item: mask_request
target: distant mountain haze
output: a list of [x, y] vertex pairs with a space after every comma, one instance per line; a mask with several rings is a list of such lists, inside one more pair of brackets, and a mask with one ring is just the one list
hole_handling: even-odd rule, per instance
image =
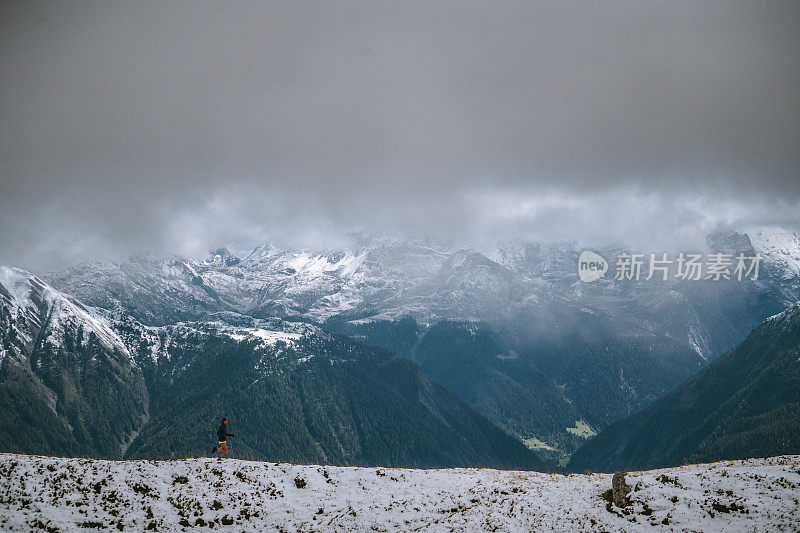
[[[209, 395], [248, 405], [281, 397], [281, 402], [261, 405], [294, 421], [296, 408], [303, 410], [303, 424], [279, 441], [272, 422], [263, 421], [271, 444], [239, 446], [254, 458], [273, 454], [311, 461], [455, 464], [466, 460], [536, 465], [513, 448], [521, 441], [551, 464], [564, 461], [591, 436], [663, 396], [739, 342], [759, 323], [800, 299], [800, 237], [796, 234], [741, 234], [713, 233], [706, 239], [709, 251], [763, 256], [757, 281], [614, 280], [613, 272], [590, 284], [579, 281], [577, 273], [578, 244], [512, 242], [481, 250], [428, 238], [373, 234], [356, 234], [357, 247], [322, 251], [292, 250], [266, 244], [240, 259], [225, 249], [214, 249], [205, 261], [143, 254], [120, 262], [99, 261], [43, 273], [40, 278], [6, 268], [2, 372], [9, 405], [23, 390], [37, 399], [29, 405], [53, 424], [31, 429], [31, 441], [100, 456], [166, 456], [203, 452], [194, 444], [206, 431], [204, 418], [217, 419], [210, 407], [198, 409], [199, 398]], [[376, 435], [379, 426], [358, 423], [367, 415], [338, 403], [371, 382], [370, 405], [402, 405], [407, 415], [393, 414], [399, 428], [408, 417], [442, 424], [441, 442], [456, 442], [467, 434], [483, 434], [473, 447], [445, 446], [440, 456], [417, 447], [403, 452], [382, 446], [393, 439]], [[118, 395], [126, 413], [107, 428], [87, 403], [94, 386]], [[265, 377], [253, 372], [262, 350], [293, 355]], [[484, 418], [510, 440], [506, 456], [494, 456], [477, 442], [500, 438], [478, 422]], [[458, 430], [451, 417], [462, 408], [450, 403], [453, 396], [468, 405], [467, 426]], [[86, 439], [74, 439], [76, 430], [114, 435], [102, 446]], [[231, 381], [214, 384], [211, 375], [226, 375], [219, 362], [232, 355]], [[185, 416], [182, 405], [197, 392], [197, 418]], [[626, 250], [610, 245], [592, 249], [609, 260]], [[432, 412], [431, 396], [451, 407], [439, 414]], [[334, 354], [353, 351], [345, 342], [354, 342], [364, 356], [346, 357]], [[166, 427], [191, 422], [193, 428], [170, 435]], [[80, 369], [87, 364], [103, 374], [99, 381]], [[44, 298], [37, 293], [59, 295], [56, 309]], [[342, 360], [342, 366], [318, 366], [325, 359]], [[15, 413], [15, 421], [32, 420], [37, 416]], [[345, 382], [337, 369], [352, 368]], [[393, 379], [409, 372], [402, 386]], [[390, 399], [395, 389], [406, 399]], [[196, 392], [187, 384], [204, 383]], [[332, 413], [320, 405], [338, 406]]]

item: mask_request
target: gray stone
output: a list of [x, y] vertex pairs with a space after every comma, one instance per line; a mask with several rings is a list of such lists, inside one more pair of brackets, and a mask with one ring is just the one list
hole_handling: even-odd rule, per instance
[[631, 492], [631, 487], [626, 484], [625, 479], [626, 472], [618, 472], [613, 475], [612, 482], [612, 498], [615, 505], [620, 508], [628, 506], [630, 502], [627, 496]]

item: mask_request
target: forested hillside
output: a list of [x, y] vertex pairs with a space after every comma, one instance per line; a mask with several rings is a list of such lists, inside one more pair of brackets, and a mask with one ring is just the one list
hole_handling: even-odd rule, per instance
[[237, 435], [230, 443], [235, 457], [341, 465], [398, 465], [428, 467], [464, 465], [524, 468], [543, 468], [528, 449], [432, 382], [413, 363], [379, 349], [357, 344], [346, 338], [317, 334], [265, 347], [256, 340], [242, 342], [223, 336], [195, 337], [188, 335], [173, 343], [168, 358], [159, 358], [155, 364], [142, 364], [151, 396], [151, 417], [125, 456], [166, 458], [205, 455], [213, 443], [216, 424], [223, 415], [230, 418], [229, 430]]
[[800, 452], [800, 304], [796, 304], [784, 312], [768, 319], [751, 333], [744, 342], [712, 363], [669, 394], [639, 412], [608, 427], [576, 452], [569, 466], [578, 472], [586, 469], [603, 471], [670, 466], [682, 463], [765, 456]]
[[515, 342], [513, 335], [504, 335], [487, 323], [444, 321], [423, 329], [410, 317], [396, 322], [378, 321], [352, 324], [329, 322], [325, 327], [345, 333], [362, 342], [392, 349], [417, 363], [428, 376], [508, 432], [519, 437], [544, 457], [556, 462], [568, 455], [596, 431], [646, 405], [669, 391], [701, 367], [702, 360], [688, 347], [671, 339], [642, 332], [637, 336], [618, 336], [605, 319], [587, 314], [575, 331], [554, 331], [548, 336], [526, 343]]

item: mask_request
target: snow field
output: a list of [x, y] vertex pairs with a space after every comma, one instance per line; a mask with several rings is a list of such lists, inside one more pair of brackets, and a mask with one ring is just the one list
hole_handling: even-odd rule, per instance
[[236, 460], [190, 459], [174, 461], [111, 461], [0, 454], [0, 531], [86, 531], [92, 529], [134, 531], [417, 531], [652, 531], [800, 531], [800, 456], [720, 462], [628, 474], [631, 505], [622, 510], [606, 502], [601, 495], [611, 487], [611, 474], [565, 475], [469, 468], [429, 470], [278, 464]]

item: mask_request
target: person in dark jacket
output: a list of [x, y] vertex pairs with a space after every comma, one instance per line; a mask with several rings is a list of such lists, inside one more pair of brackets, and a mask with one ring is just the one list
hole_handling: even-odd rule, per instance
[[220, 426], [217, 431], [218, 441], [219, 446], [215, 446], [212, 450], [212, 455], [219, 450], [220, 453], [217, 459], [220, 460], [226, 454], [228, 450], [226, 441], [228, 436], [236, 436], [233, 434], [227, 432], [227, 428], [228, 418], [223, 418]]

